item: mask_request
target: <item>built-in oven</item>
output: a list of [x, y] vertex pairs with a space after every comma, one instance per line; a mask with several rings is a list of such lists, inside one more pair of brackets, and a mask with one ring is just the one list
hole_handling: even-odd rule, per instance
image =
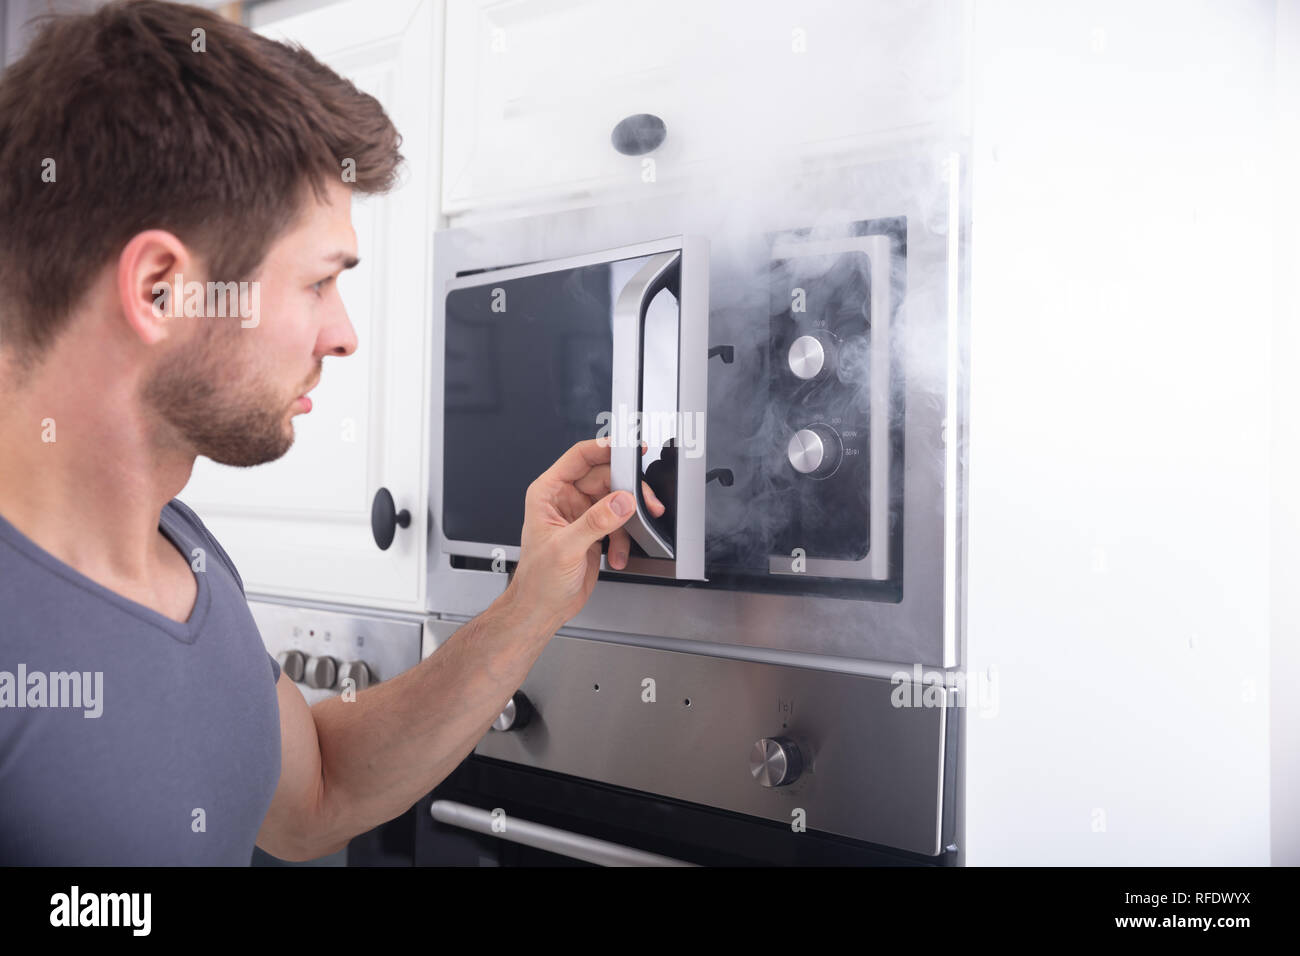
[[[459, 226], [435, 235], [430, 492], [429, 629], [423, 653], [501, 594], [518, 558], [525, 488], [575, 442], [605, 434], [612, 442], [612, 483], [637, 495], [632, 560], [619, 572], [604, 564], [592, 598], [551, 643], [460, 774], [510, 791], [522, 814], [547, 815], [548, 788], [586, 787], [610, 833], [629, 834], [648, 813], [661, 827], [619, 847], [646, 852], [651, 845], [717, 862], [744, 855], [686, 838], [690, 813], [858, 849], [940, 862], [953, 859], [962, 698], [952, 676], [960, 665], [962, 445], [960, 166], [953, 155], [824, 168], [796, 181], [751, 183], [753, 197], [667, 186], [653, 195], [541, 216]], [[430, 796], [426, 831], [499, 841], [488, 786], [478, 801]], [[595, 837], [538, 820], [543, 843]], [[650, 515], [639, 492], [644, 481], [668, 507], [660, 519]]]

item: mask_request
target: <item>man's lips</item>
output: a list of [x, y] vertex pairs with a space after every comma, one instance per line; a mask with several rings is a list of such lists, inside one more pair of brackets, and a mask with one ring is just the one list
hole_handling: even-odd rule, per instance
[[319, 377], [307, 390], [295, 400], [295, 404], [304, 412], [309, 412], [313, 406], [312, 400], [308, 397], [307, 393], [313, 390], [319, 384], [320, 380]]

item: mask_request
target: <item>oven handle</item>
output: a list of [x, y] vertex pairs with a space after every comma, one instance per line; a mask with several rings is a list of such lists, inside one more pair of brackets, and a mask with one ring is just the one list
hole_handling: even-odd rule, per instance
[[[679, 283], [681, 251], [673, 251], [653, 255], [627, 283], [618, 296], [613, 315], [613, 352], [611, 412], [614, 421], [626, 421], [620, 410], [635, 414], [640, 412], [643, 372], [642, 346], [645, 320], [650, 301], [664, 288], [672, 288], [680, 301]], [[646, 512], [642, 495], [639, 442], [631, 443], [619, 440], [623, 437], [614, 433], [611, 445], [611, 491], [627, 490], [634, 495], [635, 511], [623, 527], [651, 558], [674, 559], [674, 548], [653, 527]]]
[[439, 822], [565, 856], [604, 866], [635, 866], [692, 867], [697, 865], [513, 817], [494, 816], [490, 812], [459, 802], [447, 800], [434, 800], [430, 809], [432, 817]]

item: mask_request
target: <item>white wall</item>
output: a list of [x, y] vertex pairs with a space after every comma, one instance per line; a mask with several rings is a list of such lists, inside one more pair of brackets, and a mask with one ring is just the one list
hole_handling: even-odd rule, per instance
[[[48, 12], [71, 13], [91, 10], [103, 4], [107, 0], [0, 0], [0, 68], [19, 57], [30, 37], [26, 25], [31, 18]], [[214, 9], [228, 5], [228, 0], [183, 0], [187, 3]], [[332, 0], [287, 0], [299, 4], [318, 5]], [[273, 4], [287, 1], [285, 0], [269, 0]]]
[[975, 13], [971, 356], [970, 566], [967, 644], [971, 669], [996, 668], [1000, 698], [995, 716], [970, 713], [966, 791], [967, 864], [1268, 864], [1270, 651], [1269, 342], [1274, 330], [1273, 243], [1274, 3], [1201, 0], [977, 1]]
[[1300, 672], [1300, 372], [1300, 294], [1295, 282], [1300, 275], [1300, 186], [1296, 173], [1296, 157], [1300, 156], [1300, 0], [1279, 0], [1277, 54], [1277, 198], [1274, 217], [1275, 236], [1274, 287], [1277, 303], [1271, 353], [1273, 358], [1271, 527], [1272, 531], [1272, 637], [1271, 652], [1272, 848], [1274, 865], [1300, 866], [1300, 696], [1289, 679]]
[[339, 0], [256, 0], [256, 2], [247, 2], [243, 3], [247, 24], [256, 28], [321, 7], [341, 1]]
[[101, 4], [103, 0], [4, 0], [4, 61], [6, 65], [19, 57], [31, 37], [27, 22], [34, 17], [50, 12], [61, 13], [77, 12], [93, 9]]

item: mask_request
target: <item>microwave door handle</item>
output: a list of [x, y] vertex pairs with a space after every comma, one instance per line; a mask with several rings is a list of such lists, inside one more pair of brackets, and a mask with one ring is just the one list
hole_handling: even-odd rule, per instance
[[[640, 413], [643, 367], [642, 345], [644, 324], [650, 302], [658, 292], [670, 285], [679, 275], [680, 250], [651, 256], [621, 290], [614, 308], [612, 333], [613, 345], [612, 362], [611, 417], [613, 422], [627, 421], [623, 415]], [[673, 547], [652, 527], [645, 508], [641, 489], [640, 446], [638, 429], [638, 440], [630, 443], [620, 440], [626, 436], [611, 433], [611, 491], [630, 491], [633, 495], [636, 509], [624, 526], [632, 539], [652, 558], [674, 559]]]

